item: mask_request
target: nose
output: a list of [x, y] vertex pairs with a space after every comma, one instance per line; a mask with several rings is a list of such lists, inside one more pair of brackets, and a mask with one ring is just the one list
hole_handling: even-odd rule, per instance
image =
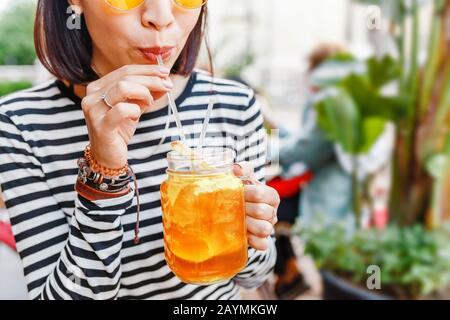
[[146, 27], [153, 28], [159, 31], [171, 25], [174, 20], [174, 16], [172, 11], [173, 5], [172, 0], [154, 0], [150, 1], [146, 1], [144, 11], [142, 15], [142, 24]]

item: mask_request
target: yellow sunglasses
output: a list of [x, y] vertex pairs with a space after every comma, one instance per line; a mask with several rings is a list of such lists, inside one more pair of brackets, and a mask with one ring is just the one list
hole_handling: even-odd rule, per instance
[[[146, 0], [105, 0], [105, 2], [115, 9], [122, 11], [126, 11], [131, 10], [138, 7], [143, 4]], [[206, 4], [208, 0], [173, 0], [176, 4], [183, 8], [188, 9], [196, 9], [201, 7]]]

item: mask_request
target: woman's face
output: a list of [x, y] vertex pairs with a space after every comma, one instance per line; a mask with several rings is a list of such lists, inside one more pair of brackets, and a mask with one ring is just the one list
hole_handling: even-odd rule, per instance
[[148, 0], [138, 7], [127, 11], [120, 11], [112, 7], [104, 0], [72, 0], [71, 3], [79, 6], [84, 14], [89, 33], [92, 39], [93, 47], [93, 66], [97, 72], [103, 75], [123, 66], [131, 64], [157, 64], [156, 55], [160, 54], [166, 66], [172, 67], [183, 49], [190, 33], [198, 21], [201, 9], [186, 9], [179, 6], [171, 0]]

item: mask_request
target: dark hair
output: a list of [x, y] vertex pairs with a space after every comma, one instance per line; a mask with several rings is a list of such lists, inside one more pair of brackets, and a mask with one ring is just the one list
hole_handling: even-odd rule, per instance
[[[69, 5], [67, 1], [55, 0], [38, 0], [34, 31], [34, 39], [37, 56], [41, 62], [48, 71], [59, 79], [68, 81], [74, 84], [86, 84], [98, 79], [98, 76], [91, 66], [92, 54], [92, 41], [87, 29], [84, 17], [85, 16], [81, 15], [81, 28], [72, 30], [67, 27], [68, 11]], [[198, 21], [189, 36], [185, 46], [172, 69], [172, 73], [187, 76], [193, 71], [197, 60], [206, 27], [207, 5], [205, 4], [202, 8]], [[207, 45], [208, 55], [211, 60], [212, 58]]]
[[336, 43], [323, 43], [316, 46], [308, 56], [309, 64], [308, 71], [311, 72], [313, 71], [323, 63], [327, 60], [336, 55], [340, 53], [344, 53], [346, 52], [345, 48], [341, 45]]

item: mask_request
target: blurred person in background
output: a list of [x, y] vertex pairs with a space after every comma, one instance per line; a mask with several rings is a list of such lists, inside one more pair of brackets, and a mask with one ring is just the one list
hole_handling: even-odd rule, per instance
[[[282, 169], [282, 175], [267, 183], [279, 192], [281, 199], [279, 210], [279, 221], [275, 228], [276, 232], [277, 261], [275, 267], [275, 273], [277, 277], [275, 285], [275, 294], [282, 299], [290, 299], [308, 290], [310, 287], [302, 273], [297, 261], [297, 257], [291, 241], [291, 229], [300, 215], [309, 223], [314, 219], [314, 215], [319, 212], [328, 215], [330, 220], [339, 219], [351, 212], [351, 180], [348, 174], [342, 169], [337, 160], [334, 149], [334, 143], [328, 140], [323, 131], [318, 127], [314, 105], [321, 97], [321, 88], [310, 82], [308, 86], [308, 92], [298, 133], [293, 133], [281, 126], [276, 128], [280, 130], [280, 136], [279, 163]], [[326, 43], [320, 45], [312, 51], [308, 58], [308, 78], [310, 79], [314, 71], [326, 60], [346, 50], [338, 44]], [[269, 114], [266, 119], [270, 119], [269, 123], [282, 123], [273, 119], [273, 115]]]
[[[300, 215], [302, 227], [306, 229], [315, 225], [325, 229], [339, 223], [353, 229], [356, 222], [353, 213], [352, 170], [353, 172], [352, 156], [348, 154], [337, 144], [333, 142], [319, 126], [315, 105], [330, 94], [329, 90], [323, 86], [323, 77], [332, 78], [343, 71], [331, 69], [328, 65], [323, 71], [324, 63], [335, 57], [348, 54], [342, 45], [330, 43], [325, 43], [316, 47], [309, 56], [308, 81], [308, 94], [301, 119], [299, 133], [289, 134], [281, 140], [279, 151], [279, 163], [282, 170], [281, 176], [267, 183], [279, 192], [281, 199], [279, 210], [279, 222], [276, 226], [277, 261], [275, 267], [275, 273], [278, 277], [275, 286], [276, 295], [290, 298], [308, 288], [297, 262], [297, 257], [291, 242], [291, 230]], [[392, 125], [387, 125], [377, 142], [367, 154], [360, 155], [358, 173], [359, 179], [367, 181], [370, 177], [370, 191], [376, 205], [372, 208], [364, 207], [360, 223], [366, 227], [372, 224], [382, 228], [387, 222], [386, 200], [389, 188], [389, 161], [393, 146], [394, 131]], [[358, 62], [346, 72], [359, 72]]]

